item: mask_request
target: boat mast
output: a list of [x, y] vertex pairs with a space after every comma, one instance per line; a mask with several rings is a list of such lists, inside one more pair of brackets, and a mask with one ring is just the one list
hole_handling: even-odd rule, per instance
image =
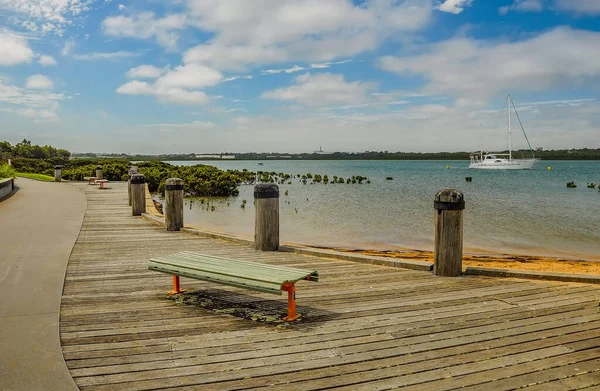
[[508, 138], [509, 156], [509, 160], [512, 160], [512, 154], [511, 135], [511, 107], [510, 102], [511, 104], [511, 98], [509, 94], [507, 99], [508, 111]]
[[484, 161], [483, 160], [483, 137], [482, 139], [483, 133], [483, 127], [481, 122], [480, 124], [480, 145], [481, 149], [480, 154], [480, 162]]

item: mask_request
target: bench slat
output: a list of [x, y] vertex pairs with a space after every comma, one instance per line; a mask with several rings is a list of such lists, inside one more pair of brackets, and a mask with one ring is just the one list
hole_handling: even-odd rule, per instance
[[254, 262], [233, 260], [225, 258], [207, 256], [189, 252], [183, 252], [165, 257], [160, 257], [152, 258], [149, 262], [159, 263], [165, 265], [180, 265], [192, 269], [230, 276], [240, 277], [252, 280], [281, 284], [288, 282], [295, 282], [299, 280], [305, 279], [310, 276], [311, 280], [318, 281], [318, 276], [315, 272], [311, 273], [304, 270], [263, 264]]
[[257, 262], [234, 260], [226, 258], [201, 254], [185, 251], [173, 255], [151, 258], [148, 265], [149, 269], [169, 274], [213, 282], [275, 294], [282, 294], [281, 287], [286, 282], [294, 283], [300, 280], [318, 281], [318, 275], [317, 271], [309, 272], [304, 270], [279, 266], [262, 264]]
[[[194, 259], [199, 259], [206, 260], [213, 259], [230, 263], [234, 263], [242, 265], [247, 265], [251, 267], [255, 267], [259, 265], [261, 269], [266, 269], [274, 271], [278, 271], [284, 274], [288, 273], [292, 273], [296, 272], [301, 274], [306, 272], [305, 270], [276, 265], [264, 264], [251, 261], [235, 260], [223, 257], [211, 255], [201, 254], [196, 253], [188, 251], [184, 251], [175, 255], [181, 255], [183, 256], [188, 255], [194, 257]], [[311, 276], [311, 280], [318, 281], [318, 274], [315, 272], [314, 276]]]

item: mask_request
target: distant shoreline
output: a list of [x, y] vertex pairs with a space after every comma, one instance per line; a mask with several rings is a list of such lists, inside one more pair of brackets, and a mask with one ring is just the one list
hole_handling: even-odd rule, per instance
[[[121, 154], [113, 154], [73, 153], [71, 158], [96, 158], [111, 159], [142, 160], [183, 161], [281, 161], [332, 160], [446, 160], [462, 160], [469, 161], [469, 156], [473, 154], [479, 154], [479, 151], [467, 152], [400, 152], [378, 151], [366, 151], [364, 152], [324, 152], [302, 153], [284, 153], [280, 152], [266, 153], [245, 152], [239, 153], [228, 152], [201, 154], [196, 153], [180, 154], [139, 155]], [[511, 151], [514, 157], [529, 157], [534, 156], [543, 160], [573, 160], [577, 161], [584, 160], [600, 160], [600, 148], [594, 149], [585, 149], [538, 150], [534, 151], [524, 150]], [[497, 153], [508, 153], [508, 151], [493, 151]]]

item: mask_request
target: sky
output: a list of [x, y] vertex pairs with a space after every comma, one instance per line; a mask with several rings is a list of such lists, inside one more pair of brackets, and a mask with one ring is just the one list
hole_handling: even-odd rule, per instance
[[[474, 151], [479, 149], [496, 150], [507, 149], [507, 94], [511, 95], [533, 148], [600, 148], [600, 0], [87, 0], [0, 0], [0, 139], [15, 143], [26, 138], [37, 144], [47, 144], [77, 152], [172, 153], [273, 152], [349, 151]], [[513, 147], [524, 149], [527, 145], [513, 115]]]

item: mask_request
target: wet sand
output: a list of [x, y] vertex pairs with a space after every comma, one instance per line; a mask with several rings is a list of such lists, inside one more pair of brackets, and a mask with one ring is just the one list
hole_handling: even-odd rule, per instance
[[[473, 255], [465, 254], [463, 257], [463, 266], [473, 266], [505, 269], [560, 273], [586, 274], [593, 275], [600, 275], [600, 262], [536, 256], [516, 255]], [[331, 250], [376, 256], [434, 262], [433, 252], [409, 250], [391, 250], [387, 251], [362, 249], [356, 249], [352, 250], [337, 248], [328, 248]]]

